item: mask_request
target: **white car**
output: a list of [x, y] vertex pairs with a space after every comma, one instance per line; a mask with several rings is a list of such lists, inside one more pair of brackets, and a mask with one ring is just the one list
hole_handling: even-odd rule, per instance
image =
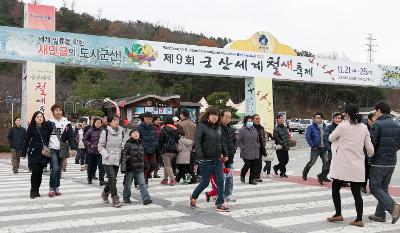
[[305, 132], [307, 128], [312, 122], [310, 119], [304, 119], [300, 121], [300, 125], [298, 130], [299, 134], [301, 134]]

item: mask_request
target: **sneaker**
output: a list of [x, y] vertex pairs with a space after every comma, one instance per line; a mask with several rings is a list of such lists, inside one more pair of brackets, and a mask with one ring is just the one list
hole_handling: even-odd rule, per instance
[[285, 174], [281, 174], [280, 177], [283, 178], [287, 178], [289, 177]]
[[13, 169], [13, 173], [16, 174], [18, 174], [18, 169]]
[[132, 201], [129, 199], [123, 199], [123, 202], [126, 204], [132, 204]]
[[61, 196], [61, 193], [58, 188], [55, 190], [55, 195], [57, 196]]
[[150, 199], [145, 199], [147, 200], [143, 201], [143, 205], [147, 205], [152, 204], [152, 200]]
[[168, 180], [167, 179], [164, 179], [159, 183], [163, 185], [168, 185]]
[[208, 202], [210, 202], [210, 199], [211, 197], [208, 192], [205, 192], [206, 200]]
[[154, 178], [161, 178], [158, 174], [154, 174], [153, 177]]
[[397, 222], [400, 217], [400, 205], [398, 204], [396, 204], [391, 215], [392, 215], [392, 224], [395, 224]]
[[86, 179], [88, 180], [88, 184], [92, 184], [92, 179], [88, 179], [90, 178]]
[[176, 184], [177, 182], [173, 179], [174, 180], [170, 180], [168, 184], [171, 186], [177, 185]]
[[375, 215], [372, 215], [368, 216], [368, 219], [373, 221], [380, 222], [386, 222], [386, 218], [384, 217], [379, 217]]
[[109, 201], [108, 197], [110, 193], [110, 192], [107, 193], [103, 191], [101, 195], [102, 198], [104, 203], [109, 203]]
[[52, 190], [50, 190], [48, 194], [48, 196], [52, 198], [52, 197], [56, 196], [55, 192]]
[[307, 174], [303, 174], [302, 178], [304, 179], [302, 180], [307, 180]]
[[190, 196], [190, 199], [189, 206], [193, 208], [197, 208], [196, 203], [196, 199], [192, 198], [192, 196]]
[[236, 202], [236, 199], [231, 195], [228, 196], [224, 199], [228, 202]]
[[218, 206], [217, 205], [216, 211], [219, 212], [230, 212], [231, 211], [229, 207], [228, 207], [223, 204]]
[[242, 183], [245, 183], [245, 177], [244, 176], [240, 176], [240, 179]]
[[255, 179], [254, 181], [259, 183], [264, 181], [261, 179]]
[[100, 180], [99, 182], [99, 186], [104, 186], [105, 185], [105, 181], [104, 180]]
[[85, 167], [86, 166], [82, 165], [81, 164], [80, 171], [85, 171]]

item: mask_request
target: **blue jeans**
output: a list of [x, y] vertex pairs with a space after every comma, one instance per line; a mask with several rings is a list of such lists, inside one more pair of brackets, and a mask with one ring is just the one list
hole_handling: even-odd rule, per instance
[[201, 177], [201, 181], [195, 189], [192, 194], [192, 198], [197, 200], [202, 191], [208, 187], [210, 181], [210, 177], [211, 173], [214, 173], [216, 178], [218, 194], [218, 197], [215, 204], [218, 206], [222, 205], [224, 203], [223, 188], [224, 188], [223, 169], [222, 161], [218, 160], [219, 161], [204, 161], [200, 162]]
[[51, 153], [50, 170], [50, 181], [49, 183], [50, 189], [55, 190], [60, 186], [61, 171], [63, 163], [63, 159], [59, 157], [59, 152], [61, 151], [57, 150], [51, 149]]
[[385, 211], [392, 211], [396, 203], [391, 197], [388, 192], [388, 190], [392, 175], [394, 171], [395, 167], [379, 167], [371, 166], [369, 176], [369, 182], [371, 193], [378, 201], [378, 204], [376, 208], [375, 215], [383, 218], [386, 216]]
[[143, 171], [139, 172], [135, 172], [131, 171], [133, 172], [128, 172], [125, 174], [124, 181], [123, 199], [129, 199], [131, 196], [131, 189], [132, 183], [134, 178], [137, 179], [138, 185], [139, 183], [140, 192], [142, 200], [143, 201], [150, 199], [150, 196], [148, 191], [147, 186], [145, 183], [144, 175]]
[[325, 173], [328, 174], [329, 172], [328, 161], [328, 157], [327, 152], [326, 150], [322, 148], [319, 148], [315, 150], [311, 150], [311, 154], [309, 162], [306, 165], [303, 171], [303, 175], [307, 175], [312, 166], [314, 165], [318, 158], [319, 157], [321, 158], [322, 162], [322, 170], [319, 176], [325, 174]]
[[227, 197], [232, 195], [233, 187], [233, 171], [234, 163], [229, 163], [231, 164], [225, 164], [225, 167], [230, 169], [230, 172], [226, 174], [225, 185], [224, 196]]

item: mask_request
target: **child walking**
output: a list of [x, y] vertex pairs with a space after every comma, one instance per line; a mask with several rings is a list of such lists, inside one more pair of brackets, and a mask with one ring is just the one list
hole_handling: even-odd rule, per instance
[[131, 188], [133, 179], [137, 180], [139, 187], [142, 200], [144, 205], [147, 205], [152, 203], [147, 187], [145, 183], [144, 174], [144, 148], [140, 139], [140, 134], [137, 127], [130, 132], [130, 139], [127, 141], [121, 154], [121, 173], [125, 174], [124, 181], [123, 202], [127, 204], [131, 204], [133, 202], [130, 200], [131, 194]]
[[274, 152], [277, 150], [279, 150], [283, 147], [280, 145], [275, 144], [275, 142], [271, 133], [267, 133], [266, 144], [265, 149], [266, 147], [266, 156], [262, 156], [262, 159], [265, 163], [265, 165], [263, 169], [263, 174], [264, 178], [268, 177], [272, 178], [271, 172], [271, 168], [272, 162], [274, 159]]

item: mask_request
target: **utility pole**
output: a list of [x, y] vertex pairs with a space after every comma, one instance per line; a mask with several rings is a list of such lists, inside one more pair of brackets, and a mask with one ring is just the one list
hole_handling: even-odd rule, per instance
[[372, 33], [368, 33], [368, 37], [366, 38], [368, 43], [366, 44], [367, 48], [368, 55], [367, 62], [371, 64], [374, 63], [373, 53], [377, 51], [373, 48], [379, 45], [374, 44], [374, 41], [376, 41], [376, 38], [373, 38], [373, 34]]

